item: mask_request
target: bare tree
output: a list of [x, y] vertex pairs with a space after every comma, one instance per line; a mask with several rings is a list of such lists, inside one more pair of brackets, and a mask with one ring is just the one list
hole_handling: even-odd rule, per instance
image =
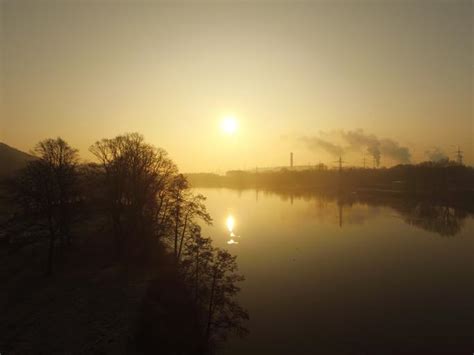
[[228, 251], [221, 249], [215, 249], [212, 262], [209, 269], [210, 283], [210, 290], [208, 302], [206, 333], [206, 339], [208, 344], [212, 344], [217, 336], [224, 340], [230, 330], [240, 336], [244, 336], [249, 332], [243, 325], [243, 321], [250, 319], [248, 313], [241, 307], [235, 299], [236, 295], [241, 289], [235, 284], [244, 280], [244, 276], [236, 273], [237, 269], [236, 256], [232, 256]]
[[218, 339], [225, 339], [230, 331], [244, 337], [248, 331], [243, 324], [249, 318], [248, 314], [238, 303], [235, 298], [240, 289], [236, 284], [244, 280], [243, 276], [237, 273], [236, 256], [232, 256], [228, 251], [212, 247], [212, 239], [202, 237], [200, 227], [193, 227], [192, 232], [193, 238], [187, 242], [183, 261], [181, 262], [187, 282], [193, 291], [196, 304], [201, 313], [200, 319], [203, 327], [206, 346], [211, 349]]
[[[204, 202], [206, 199], [205, 195], [199, 194], [195, 195], [191, 194], [188, 200], [186, 200], [183, 206], [183, 217], [184, 219], [181, 234], [178, 253], [178, 259], [180, 259], [184, 242], [187, 237], [187, 228], [191, 223], [195, 229], [195, 223], [196, 219], [198, 219], [209, 225], [212, 223], [212, 219], [206, 208]], [[192, 233], [189, 237], [193, 237]]]
[[207, 224], [212, 224], [212, 219], [208, 212], [204, 203], [207, 198], [201, 194], [193, 194], [186, 178], [181, 173], [173, 179], [171, 186], [171, 218], [173, 226], [173, 249], [176, 260], [180, 260], [182, 254], [186, 239], [192, 237], [190, 226], [195, 226], [198, 219]]
[[53, 256], [55, 243], [58, 236], [64, 241], [70, 242], [70, 228], [74, 206], [77, 204], [78, 197], [77, 180], [77, 173], [78, 155], [77, 150], [71, 147], [61, 138], [44, 140], [38, 143], [32, 152], [39, 158], [30, 162], [20, 173], [15, 185], [17, 198], [27, 217], [23, 221], [34, 221], [38, 224], [43, 225], [47, 228], [49, 235], [49, 247], [47, 269], [48, 274], [52, 273], [53, 267]]
[[143, 137], [136, 133], [122, 135], [111, 139], [103, 139], [91, 146], [90, 150], [98, 159], [103, 169], [106, 208], [111, 218], [118, 255], [123, 255], [123, 244], [132, 242], [131, 238], [140, 239], [144, 242], [146, 236], [154, 235], [152, 226], [162, 222], [163, 215], [164, 191], [168, 188], [171, 177], [177, 169], [164, 150], [156, 148], [144, 142]]
[[171, 186], [172, 212], [173, 234], [173, 249], [174, 255], [176, 260], [178, 260], [178, 252], [179, 248], [178, 246], [180, 235], [179, 231], [182, 223], [182, 218], [184, 206], [187, 196], [186, 196], [189, 192], [189, 185], [184, 175], [180, 174], [174, 178]]
[[202, 237], [200, 226], [194, 225], [191, 229], [192, 237], [186, 245], [181, 265], [184, 272], [185, 278], [193, 291], [195, 303], [199, 304], [204, 294], [206, 294], [206, 283], [202, 281], [205, 280], [207, 271], [212, 260], [214, 249], [212, 245], [212, 240], [209, 238]]

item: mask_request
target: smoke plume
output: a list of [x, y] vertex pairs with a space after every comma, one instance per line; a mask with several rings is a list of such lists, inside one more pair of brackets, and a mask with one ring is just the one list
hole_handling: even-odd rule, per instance
[[372, 156], [374, 160], [376, 165], [379, 166], [380, 162], [381, 154], [381, 146], [380, 142], [376, 136], [372, 134], [370, 135], [365, 134], [362, 130], [358, 130], [354, 131], [347, 131], [349, 132], [341, 131], [340, 133], [342, 137], [349, 145], [345, 150], [352, 150], [358, 151], [362, 149], [366, 149], [367, 153]]
[[425, 154], [430, 161], [436, 162], [444, 160], [447, 160], [448, 158], [444, 153], [439, 147], [435, 147], [435, 148], [425, 151]]
[[343, 152], [343, 148], [340, 146], [318, 137], [303, 137], [302, 136], [301, 141], [305, 143], [310, 150], [321, 150], [325, 151], [330, 154], [336, 156], [340, 156]]
[[340, 156], [346, 152], [363, 151], [367, 152], [374, 160], [375, 165], [379, 166], [382, 157], [388, 158], [399, 163], [410, 163], [411, 155], [409, 148], [402, 146], [396, 141], [389, 139], [381, 139], [373, 134], [366, 134], [362, 129], [351, 131], [337, 131], [335, 135], [342, 143], [342, 145], [317, 137], [304, 137], [300, 140], [305, 143], [309, 149], [314, 151], [318, 150], [322, 150], [327, 152], [334, 156]]

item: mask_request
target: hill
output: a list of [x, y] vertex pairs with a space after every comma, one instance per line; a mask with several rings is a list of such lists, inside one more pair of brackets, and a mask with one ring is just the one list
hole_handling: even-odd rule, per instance
[[11, 174], [17, 170], [25, 166], [28, 161], [35, 159], [33, 156], [9, 146], [5, 144], [0, 142], [0, 176], [6, 176]]

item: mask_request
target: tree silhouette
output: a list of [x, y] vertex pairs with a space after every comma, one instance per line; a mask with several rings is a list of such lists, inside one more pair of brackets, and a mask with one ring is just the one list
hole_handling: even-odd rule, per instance
[[211, 349], [219, 339], [226, 339], [227, 335], [232, 332], [241, 337], [245, 336], [248, 332], [243, 323], [250, 318], [247, 313], [238, 303], [235, 299], [236, 294], [241, 290], [236, 284], [245, 280], [237, 271], [236, 256], [232, 256], [228, 251], [213, 247], [211, 238], [203, 238], [199, 227], [194, 227], [192, 233], [193, 237], [187, 245], [182, 265], [189, 285], [194, 294], [195, 301], [201, 311], [200, 319], [203, 327], [206, 346]]
[[[158, 149], [144, 142], [143, 136], [135, 133], [118, 136], [112, 139], [103, 139], [95, 143], [89, 150], [98, 158], [102, 168], [105, 206], [112, 222], [115, 241], [118, 254], [122, 256], [125, 244], [144, 247], [144, 236], [153, 236], [153, 225], [160, 223], [162, 205], [158, 199], [162, 194], [167, 185], [166, 180], [170, 178], [173, 172], [177, 170], [173, 162], [167, 157], [167, 153], [163, 149]], [[142, 237], [141, 241], [135, 240]], [[150, 230], [145, 230], [148, 226]]]
[[71, 147], [61, 138], [44, 140], [38, 143], [33, 151], [38, 159], [30, 162], [20, 173], [15, 183], [15, 188], [17, 199], [24, 212], [24, 222], [35, 223], [45, 227], [49, 234], [49, 241], [47, 271], [49, 275], [53, 270], [53, 256], [56, 239], [60, 237], [62, 242], [70, 242], [70, 227], [72, 220], [73, 210], [77, 204], [79, 195], [77, 183], [77, 169], [78, 159], [77, 150]]
[[237, 335], [244, 336], [248, 331], [242, 324], [243, 321], [248, 319], [248, 313], [235, 301], [234, 297], [241, 289], [235, 285], [238, 282], [244, 281], [244, 277], [236, 272], [237, 269], [236, 256], [232, 256], [228, 251], [221, 249], [216, 249], [213, 256], [212, 262], [209, 266], [210, 290], [208, 306], [206, 333], [206, 339], [211, 343], [217, 335], [218, 336], [225, 339], [228, 331], [236, 332]]
[[[127, 277], [136, 273], [145, 274], [150, 282], [143, 300], [143, 320], [136, 336], [143, 340], [145, 352], [155, 352], [161, 341], [183, 345], [171, 350], [182, 353], [211, 352], [218, 338], [224, 338], [231, 330], [242, 336], [247, 332], [242, 323], [249, 317], [234, 299], [239, 289], [236, 284], [244, 279], [237, 272], [236, 259], [227, 252], [213, 247], [211, 239], [202, 237], [199, 223], [210, 224], [212, 220], [205, 206], [205, 197], [192, 191], [186, 177], [182, 175], [165, 151], [146, 143], [140, 134], [130, 133], [97, 142], [89, 148], [99, 162], [79, 165], [77, 151], [60, 138], [41, 141], [34, 149], [37, 159], [29, 163], [13, 181], [13, 211], [20, 210], [7, 221], [14, 220], [24, 232], [9, 234], [8, 241], [10, 245], [10, 235], [20, 236], [18, 245], [22, 244], [22, 236], [33, 230], [33, 236], [44, 235], [48, 238], [47, 273], [53, 272], [55, 248], [58, 239], [63, 247], [71, 243], [72, 223], [80, 217], [85, 222], [77, 236], [82, 239], [80, 245], [71, 256], [70, 263], [63, 264], [64, 275], [74, 269], [79, 280], [82, 266], [76, 260], [88, 260], [87, 276], [92, 269], [100, 273], [103, 262], [125, 262], [127, 267], [112, 268], [112, 273], [127, 271]], [[100, 235], [103, 230], [112, 234], [118, 260], [109, 260], [110, 251], [103, 247]], [[163, 319], [158, 307], [169, 307], [168, 317]], [[183, 334], [187, 334], [190, 340], [182, 342]], [[108, 224], [99, 227], [105, 218]], [[170, 328], [163, 332], [163, 325]], [[2, 220], [2, 235], [5, 229]]]

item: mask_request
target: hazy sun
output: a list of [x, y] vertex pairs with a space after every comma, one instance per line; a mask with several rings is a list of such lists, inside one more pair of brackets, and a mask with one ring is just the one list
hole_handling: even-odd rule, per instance
[[221, 123], [221, 128], [224, 133], [231, 135], [235, 133], [237, 129], [237, 122], [235, 117], [233, 116], [227, 116], [225, 117], [224, 117]]
[[226, 224], [229, 231], [229, 232], [233, 232], [234, 224], [235, 226], [235, 221], [232, 215], [229, 215], [226, 220]]

